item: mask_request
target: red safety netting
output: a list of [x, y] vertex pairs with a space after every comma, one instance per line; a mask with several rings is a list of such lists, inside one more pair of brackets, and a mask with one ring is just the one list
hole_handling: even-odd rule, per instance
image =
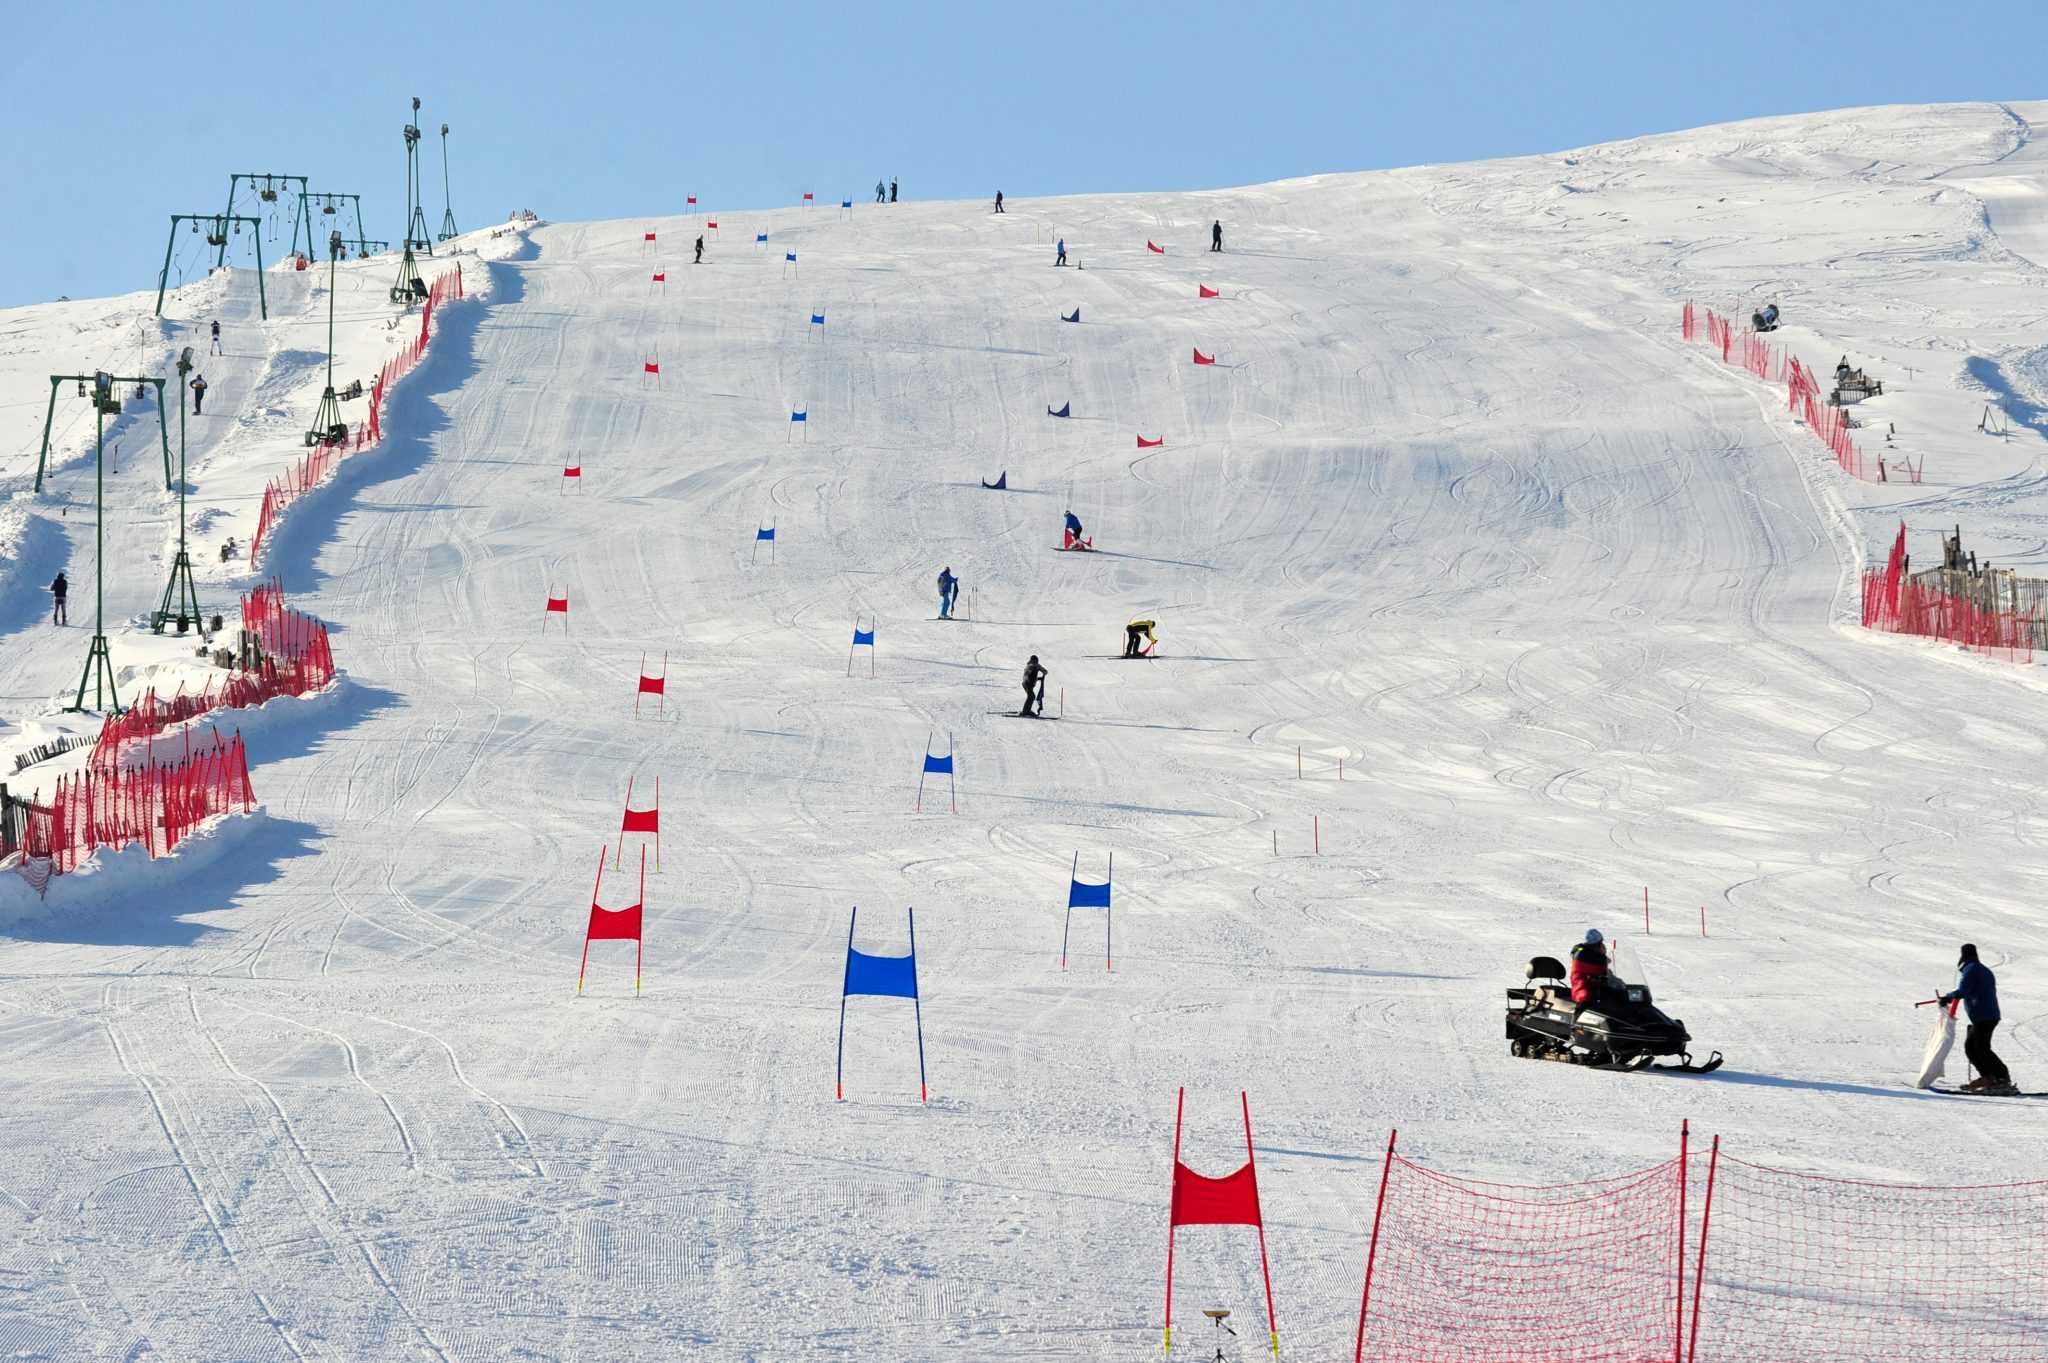
[[255, 534], [250, 541], [249, 562], [256, 567], [267, 536], [288, 505], [321, 482], [345, 456], [382, 441], [381, 408], [390, 386], [416, 366], [429, 344], [434, 313], [441, 302], [464, 297], [461, 264], [434, 280], [422, 305], [420, 332], [402, 351], [387, 360], [370, 389], [365, 419], [358, 424], [354, 440], [348, 444], [322, 447], [305, 455], [296, 466], [266, 487]]
[[1866, 570], [1864, 576], [1862, 606], [1862, 624], [1867, 628], [1894, 629], [1899, 615], [1905, 560], [1906, 526], [1902, 520], [1885, 568], [1881, 573]]
[[1845, 412], [1822, 399], [1815, 375], [1794, 356], [1782, 355], [1752, 329], [1736, 330], [1729, 321], [1708, 308], [1699, 320], [1690, 301], [1684, 304], [1681, 321], [1682, 336], [1691, 341], [1703, 331], [1708, 345], [1717, 350], [1725, 363], [1741, 367], [1769, 383], [1782, 379], [1787, 385], [1788, 406], [1830, 450], [1842, 470], [1858, 480], [1888, 482], [1896, 478], [1920, 484], [1924, 461], [1918, 465], [1902, 457], [1867, 461], [1851, 435], [1852, 427]]
[[1537, 1187], [1485, 1183], [1441, 1174], [1396, 1154], [1390, 1144], [1368, 1253], [1355, 1356], [1404, 1363], [1643, 1363], [1676, 1358], [1683, 1320], [1684, 1156], [1635, 1173], [1572, 1184]]
[[24, 839], [24, 857], [48, 857], [53, 872], [68, 873], [100, 847], [117, 850], [138, 842], [144, 844], [152, 858], [171, 852], [193, 828], [212, 816], [253, 808], [254, 798], [240, 732], [226, 740], [213, 730], [211, 748], [174, 763], [154, 759], [132, 770], [88, 768], [60, 778], [49, 805], [30, 809]]
[[320, 690], [332, 680], [336, 671], [325, 625], [317, 619], [284, 606], [281, 588], [272, 582], [242, 597], [242, 628], [254, 635], [263, 656], [255, 666], [210, 678], [198, 692], [186, 692], [183, 685], [168, 699], [149, 688], [128, 711], [107, 716], [88, 765], [102, 775], [133, 761], [135, 747], [148, 744], [174, 726], [222, 709], [256, 706], [280, 696], [302, 696]]
[[[1982, 652], [2005, 661], [2030, 663], [2032, 650], [2032, 621], [2009, 609], [1989, 609], [1970, 599], [1950, 594], [1937, 584], [1906, 581], [1888, 586], [1886, 571], [1866, 570], [1863, 579], [1863, 616], [1868, 628], [1932, 638]], [[1887, 610], [1886, 597], [1895, 591], [1896, 596]]]
[[2048, 1361], [2048, 1183], [1938, 1188], [1841, 1181], [1748, 1164], [1724, 1155], [1715, 1160], [1704, 1234], [1699, 1328], [1688, 1348], [1688, 1363], [1861, 1363], [1881, 1359], [1957, 1359], [2023, 1363]]

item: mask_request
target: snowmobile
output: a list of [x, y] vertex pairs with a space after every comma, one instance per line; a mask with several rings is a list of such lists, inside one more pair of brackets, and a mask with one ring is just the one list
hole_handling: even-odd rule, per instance
[[[1529, 988], [1508, 988], [1505, 1027], [1511, 1053], [1517, 1057], [1553, 1060], [1611, 1070], [1633, 1071], [1646, 1068], [1689, 1073], [1709, 1073], [1724, 1063], [1718, 1050], [1703, 1064], [1694, 1064], [1688, 1049], [1690, 1038], [1681, 1020], [1671, 1019], [1655, 1006], [1648, 986], [1611, 981], [1603, 997], [1581, 1008], [1573, 1002], [1564, 966], [1553, 957], [1531, 957], [1525, 972]], [[1655, 1064], [1663, 1056], [1679, 1056], [1678, 1064]]]

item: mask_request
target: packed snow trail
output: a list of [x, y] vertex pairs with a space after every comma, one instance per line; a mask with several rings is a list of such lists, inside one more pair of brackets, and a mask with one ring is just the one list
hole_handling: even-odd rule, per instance
[[[1568, 253], [1536, 203], [1559, 168], [1535, 158], [1211, 193], [876, 207], [723, 216], [702, 267], [685, 263], [697, 219], [542, 227], [527, 258], [490, 265], [491, 302], [451, 312], [386, 418], [389, 447], [344, 474], [346, 511], [287, 520], [274, 565], [301, 606], [331, 621], [348, 681], [310, 735], [252, 752], [268, 813], [241, 856], [154, 899], [30, 922], [4, 950], [0, 1013], [17, 1099], [0, 1120], [0, 1209], [15, 1283], [0, 1342], [44, 1356], [667, 1359], [675, 1356], [1104, 1359], [1157, 1348], [1174, 1088], [1188, 1085], [1187, 1161], [1217, 1174], [1241, 1162], [1236, 1091], [1250, 1090], [1283, 1349], [1333, 1358], [1349, 1345], [1380, 1152], [1393, 1125], [1413, 1158], [1486, 1177], [1557, 1182], [1665, 1159], [1682, 1117], [1759, 1161], [1929, 1182], [2038, 1177], [2048, 1165], [2025, 1104], [1963, 1106], [1905, 1091], [1927, 996], [1967, 936], [2000, 968], [2010, 1022], [1999, 1043], [2023, 1084], [2040, 1069], [2038, 688], [2011, 670], [1837, 627], [1863, 543], [1846, 506], [1937, 491], [1847, 486], [1761, 387], [1680, 344], [1670, 276], [1631, 268], [1625, 229]], [[1708, 1079], [1624, 1077], [1510, 1059], [1499, 990], [1595, 924], [1727, 1068]], [[573, 987], [599, 848], [614, 846], [628, 778], [662, 785], [663, 871], [648, 878], [645, 996], [632, 997], [630, 943], [595, 943], [583, 996]], [[849, 911], [863, 951], [900, 953], [912, 904], [933, 1101], [921, 1107], [908, 1002], [855, 998], [847, 1009], [847, 1103], [833, 1103], [832, 1061]], [[1260, 1315], [1252, 1237], [1225, 1229], [1181, 1233], [1177, 1297]], [[1115, 853], [1116, 970], [1101, 969], [1098, 917], [1077, 913], [1068, 971], [1056, 959], [1074, 852], [1086, 879]], [[910, 810], [922, 744], [958, 750], [960, 814]], [[1688, 158], [1680, 136], [1661, 175], [1777, 184], [1735, 152]], [[1983, 163], [2007, 118], [1988, 105], [1956, 123], [1950, 163]], [[1030, 653], [1048, 663], [1054, 723], [1009, 720]], [[665, 715], [633, 717], [635, 668], [667, 653]], [[972, 592], [972, 619], [936, 623], [935, 575], [948, 563]], [[844, 672], [855, 617], [879, 617], [876, 680]], [[1635, 213], [1694, 195], [1641, 169], [1627, 144]], [[1116, 660], [1125, 620], [1159, 620], [1160, 658]], [[1867, 205], [1782, 231], [1881, 233]], [[1094, 556], [1054, 552], [1068, 506], [1096, 538]], [[1869, 199], [1923, 194], [1918, 176], [1856, 181]], [[569, 591], [570, 630], [539, 631], [548, 590]], [[630, 903], [632, 839], [602, 892]], [[1055, 234], [1084, 269], [1051, 267]]]

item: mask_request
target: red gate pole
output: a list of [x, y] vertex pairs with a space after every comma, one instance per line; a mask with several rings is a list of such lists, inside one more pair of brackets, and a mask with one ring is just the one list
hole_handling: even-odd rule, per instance
[[[1174, 1242], [1174, 1220], [1170, 1194], [1169, 1227], [1165, 1300], [1164, 1352], [1171, 1353], [1171, 1307]], [[1172, 1186], [1177, 1189], [1185, 1090], [1183, 1085], [1178, 1092], [1177, 1099]]]
[[[1268, 1304], [1269, 1332], [1273, 1356], [1278, 1359], [1277, 1322], [1275, 1315], [1263, 1223], [1263, 1208], [1261, 1207], [1257, 1229], [1261, 1258], [1262, 1272]], [[1249, 1120], [1248, 1095], [1241, 1090], [1241, 1104], [1243, 1109], [1247, 1144], [1248, 1166], [1253, 1167], [1253, 1184], [1256, 1189], [1255, 1159]]]
[[1687, 1347], [1686, 1363], [1697, 1363], [1697, 1340], [1700, 1322], [1707, 1240], [1713, 1202], [1720, 1141], [1720, 1137], [1716, 1135], [1711, 1146], [1709, 1170], [1703, 1208], [1701, 1236], [1695, 1260], [1695, 1280], [1689, 1341]]
[[1377, 1245], [1398, 1132], [1397, 1128], [1390, 1132], [1370, 1240], [1362, 1296], [1354, 1358], [1354, 1363], [1362, 1363], [1363, 1341], [1369, 1304], [1371, 1282], [1375, 1265]]
[[1681, 1127], [1681, 1141], [1678, 1165], [1678, 1219], [1676, 1243], [1676, 1272], [1677, 1300], [1674, 1327], [1674, 1352], [1673, 1363], [1683, 1363], [1683, 1339], [1685, 1320], [1684, 1248], [1686, 1228], [1687, 1163], [1689, 1149], [1689, 1120], [1683, 1120]]

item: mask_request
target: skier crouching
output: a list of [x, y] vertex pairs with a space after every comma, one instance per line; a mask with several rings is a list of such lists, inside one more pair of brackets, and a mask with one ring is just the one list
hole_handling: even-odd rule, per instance
[[[1148, 656], [1158, 641], [1154, 632], [1156, 621], [1149, 619], [1134, 619], [1125, 627], [1126, 637], [1123, 658], [1134, 658]], [[1140, 638], [1146, 642], [1140, 647]]]

